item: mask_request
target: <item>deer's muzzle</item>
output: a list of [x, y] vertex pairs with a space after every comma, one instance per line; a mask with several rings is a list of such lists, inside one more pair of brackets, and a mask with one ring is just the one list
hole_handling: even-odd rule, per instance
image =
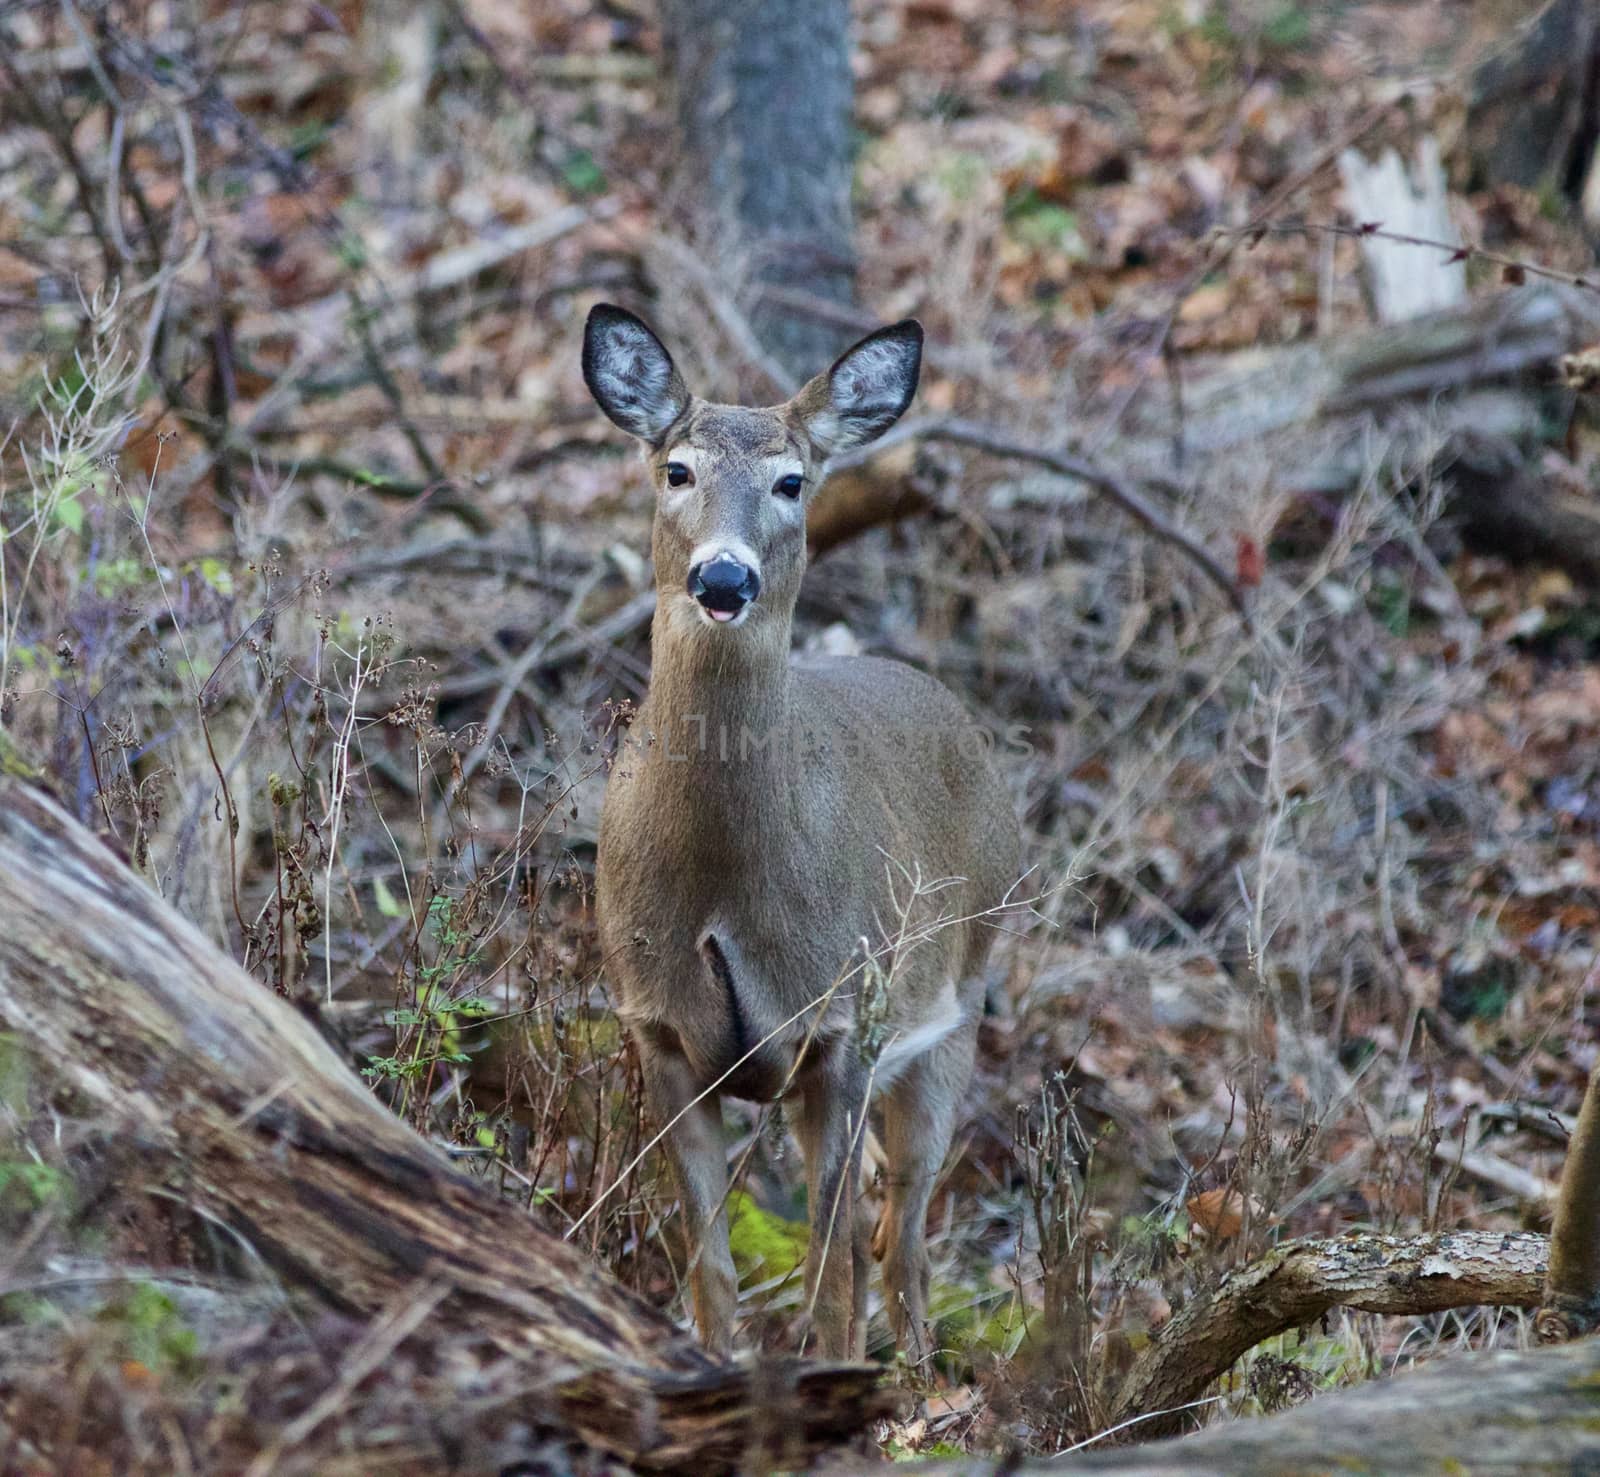
[[687, 588], [689, 593], [714, 620], [730, 621], [760, 594], [760, 578], [756, 569], [723, 550], [707, 560], [692, 565], [688, 573]]

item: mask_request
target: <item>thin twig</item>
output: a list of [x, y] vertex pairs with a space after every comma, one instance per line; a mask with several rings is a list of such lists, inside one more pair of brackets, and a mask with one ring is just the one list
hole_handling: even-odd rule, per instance
[[1260, 223], [1234, 230], [1219, 231], [1217, 235], [1242, 240], [1252, 247], [1267, 235], [1296, 235], [1380, 240], [1440, 251], [1447, 255], [1444, 265], [1477, 260], [1500, 266], [1505, 281], [1515, 286], [1528, 276], [1537, 277], [1600, 295], [1600, 279], [1549, 267], [1475, 245], [1450, 242], [1388, 230], [1378, 222], [1365, 222], [1354, 225], [1325, 222], [1291, 222], [1287, 223]]
[[1002, 429], [963, 419], [929, 418], [902, 423], [862, 452], [845, 454], [829, 464], [831, 472], [853, 466], [893, 444], [912, 439], [937, 440], [966, 445], [998, 457], [1027, 462], [1085, 484], [1108, 497], [1155, 536], [1177, 548], [1190, 558], [1227, 598], [1253, 635], [1254, 625], [1248, 594], [1194, 535], [1169, 521], [1126, 477], [1084, 457], [1018, 442]]

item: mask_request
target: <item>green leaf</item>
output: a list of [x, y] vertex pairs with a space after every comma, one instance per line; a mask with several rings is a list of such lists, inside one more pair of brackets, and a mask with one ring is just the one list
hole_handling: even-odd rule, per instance
[[585, 150], [580, 150], [569, 156], [562, 168], [563, 178], [569, 189], [580, 195], [591, 195], [601, 193], [606, 187], [606, 180], [603, 172], [591, 154]]
[[57, 498], [52, 511], [53, 521], [75, 535], [82, 535], [85, 519], [85, 513], [79, 498], [80, 487], [74, 487], [69, 491], [64, 492]]
[[727, 1209], [730, 1226], [730, 1249], [742, 1281], [751, 1282], [786, 1276], [794, 1272], [805, 1259], [808, 1229], [804, 1223], [792, 1222], [762, 1210], [746, 1192], [735, 1190], [728, 1195]]
[[406, 910], [397, 899], [381, 877], [374, 877], [373, 884], [376, 905], [381, 915], [392, 919], [405, 916]]
[[224, 596], [232, 596], [234, 589], [232, 573], [222, 561], [213, 557], [204, 557], [199, 562], [199, 571], [203, 580], [213, 589]]
[[1036, 250], [1059, 250], [1073, 260], [1082, 260], [1089, 253], [1080, 229], [1076, 213], [1058, 204], [1041, 199], [1031, 188], [1007, 201], [1005, 215], [1009, 231], [1020, 243]]

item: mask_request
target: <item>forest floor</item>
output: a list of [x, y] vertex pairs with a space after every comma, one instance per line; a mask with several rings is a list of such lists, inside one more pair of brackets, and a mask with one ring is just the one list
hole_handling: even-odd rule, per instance
[[[5, 546], [0, 717], [47, 761], [55, 788], [217, 942], [323, 1022], [395, 1108], [655, 1302], [679, 1307], [683, 1261], [592, 932], [593, 845], [609, 735], [648, 675], [648, 494], [639, 468], [583, 391], [576, 346], [588, 306], [615, 298], [646, 312], [706, 396], [764, 393], [733, 332], [739, 295], [674, 234], [654, 24], [624, 6], [529, 0], [195, 6], [132, 0], [96, 8], [93, 49], [55, 3], [10, 7], [0, 160], [0, 472]], [[1207, 1278], [1285, 1237], [1355, 1230], [1546, 1228], [1566, 1130], [1600, 1046], [1600, 596], [1565, 572], [1468, 548], [1428, 481], [1389, 476], [1376, 420], [1369, 476], [1338, 506], [1303, 494], [1288, 475], [1323, 449], [1307, 427], [1162, 469], [1166, 506], [1252, 592], [1254, 631], [1183, 556], [1077, 485], [961, 448], [919, 452], [912, 473], [941, 511], [834, 548], [807, 575], [800, 639], [908, 658], [954, 686], [995, 731], [1026, 730], [1000, 757], [1026, 828], [1032, 905], [997, 940], [976, 1085], [932, 1226], [940, 1355], [919, 1415], [880, 1434], [889, 1453], [1058, 1449], [1096, 1433], [1131, 1354]], [[1355, 241], [1310, 230], [1225, 238], [1254, 224], [1344, 223], [1336, 151], [1439, 140], [1466, 239], [1564, 271], [1593, 261], [1567, 200], [1479, 181], [1465, 79], [1533, 13], [1529, 4], [886, 0], [858, 16], [860, 326], [916, 314], [930, 337], [920, 405], [1121, 466], [1129, 408], [1234, 353], [1341, 338], [1370, 322]], [[0, 1041], [0, 1240], [5, 1319], [67, 1329], [132, 1424], [157, 1405], [204, 1450], [205, 1313], [169, 1293], [213, 1252], [192, 1223], [93, 1180], [47, 1070]], [[1522, 1315], [1480, 1311], [1406, 1320], [1347, 1314], [1255, 1350], [1219, 1393], [1212, 1419], [1258, 1412], [1455, 1348], [1525, 1343]], [[782, 1346], [802, 1305], [803, 1194], [781, 1112], [735, 1109], [736, 1230], [749, 1344]], [[49, 1275], [84, 1262], [141, 1269], [129, 1292], [50, 1300]], [[1596, 488], [1593, 443], [1554, 435], [1540, 468], [1578, 496]], [[1475, 293], [1517, 290], [1475, 260]]]

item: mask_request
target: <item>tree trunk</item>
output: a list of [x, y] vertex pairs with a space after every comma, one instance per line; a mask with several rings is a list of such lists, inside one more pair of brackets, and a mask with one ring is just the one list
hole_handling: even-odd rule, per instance
[[[849, 335], [822, 313], [808, 313], [795, 304], [807, 297], [826, 304], [848, 304], [853, 296], [854, 262], [850, 200], [853, 95], [848, 0], [662, 0], [661, 15], [676, 125], [676, 201], [694, 240], [737, 281], [744, 277], [752, 290], [750, 317], [762, 346], [797, 378], [815, 374], [842, 350]], [[762, 298], [762, 284], [783, 287], [783, 301]]]
[[306, 1020], [221, 954], [40, 790], [0, 775], [0, 1031], [13, 1032], [79, 1101], [129, 1126], [146, 1161], [164, 1165], [184, 1199], [233, 1230], [296, 1285], [337, 1308], [369, 1314], [391, 1309], [423, 1284], [446, 1289], [429, 1325], [492, 1338], [540, 1377], [548, 1399], [528, 1417], [648, 1469], [722, 1471], [739, 1468], [757, 1447], [789, 1466], [856, 1431], [885, 1407], [874, 1368], [775, 1361], [758, 1367], [717, 1365], [666, 1317], [616, 1286], [584, 1253], [537, 1228], [522, 1211], [451, 1168], [438, 1151], [383, 1109]]
[[1478, 184], [1510, 183], [1534, 190], [1547, 187], [1576, 198], [1594, 156], [1600, 125], [1600, 14], [1592, 0], [1555, 0], [1476, 69], [1468, 84], [1468, 140]]

